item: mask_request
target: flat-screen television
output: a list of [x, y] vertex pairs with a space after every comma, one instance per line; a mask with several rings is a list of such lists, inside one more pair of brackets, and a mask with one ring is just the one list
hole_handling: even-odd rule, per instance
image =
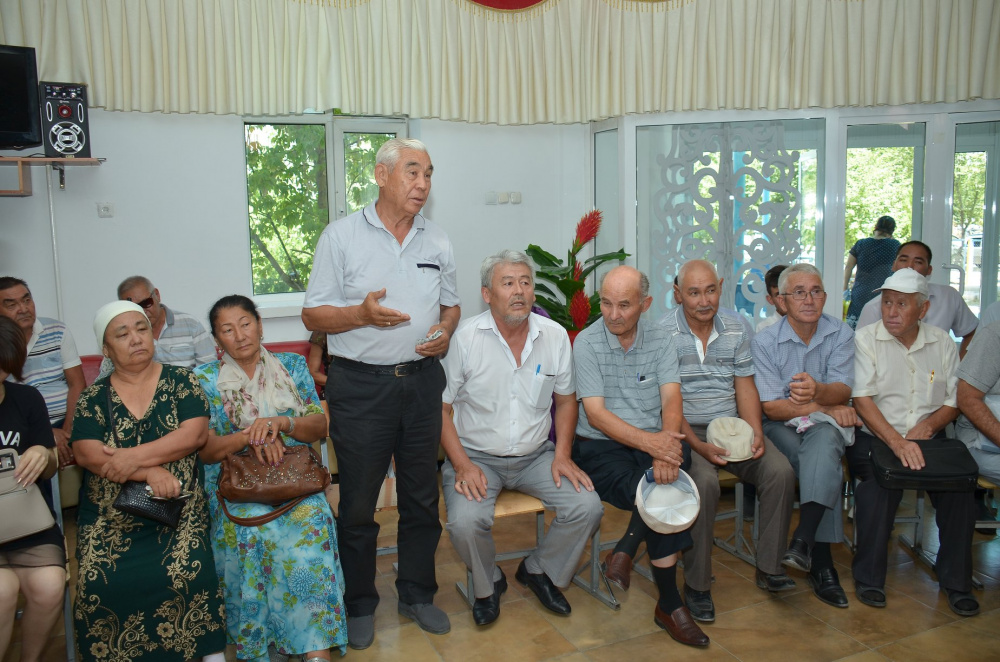
[[0, 149], [19, 149], [36, 146], [42, 144], [42, 134], [35, 48], [4, 45], [0, 44], [0, 96]]

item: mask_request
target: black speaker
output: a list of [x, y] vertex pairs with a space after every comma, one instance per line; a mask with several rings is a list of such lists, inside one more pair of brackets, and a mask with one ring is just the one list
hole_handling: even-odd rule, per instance
[[45, 157], [90, 157], [89, 122], [87, 109], [86, 88], [85, 84], [48, 82], [39, 82], [39, 99], [41, 106], [42, 128]]

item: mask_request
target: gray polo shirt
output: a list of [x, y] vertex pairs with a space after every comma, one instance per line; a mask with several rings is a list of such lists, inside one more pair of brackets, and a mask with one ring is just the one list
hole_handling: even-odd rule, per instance
[[[1000, 396], [1000, 323], [992, 323], [979, 327], [957, 371], [957, 377], [988, 396]], [[979, 439], [979, 433], [965, 415], [961, 415], [956, 423], [956, 436], [968, 445], [974, 444]]]
[[714, 330], [709, 340], [703, 361], [699, 353], [700, 339], [693, 334], [681, 307], [677, 307], [666, 314], [659, 322], [672, 336], [677, 348], [681, 379], [684, 416], [691, 425], [706, 425], [718, 417], [738, 417], [735, 393], [735, 378], [754, 376], [754, 365], [750, 350], [750, 335], [736, 315], [719, 310], [713, 320]]
[[412, 227], [401, 245], [378, 217], [373, 204], [345, 218], [334, 222], [322, 233], [316, 248], [313, 267], [303, 306], [309, 308], [327, 305], [342, 307], [361, 304], [369, 292], [387, 289], [381, 305], [411, 315], [408, 322], [388, 328], [364, 327], [326, 336], [330, 355], [373, 364], [386, 365], [422, 359], [415, 351], [417, 341], [426, 336], [429, 329], [440, 321], [440, 306], [456, 306], [460, 303], [457, 291], [455, 260], [451, 243], [444, 231], [418, 214], [414, 218]]
[[[582, 331], [574, 342], [574, 361], [576, 372], [578, 398], [604, 397], [606, 409], [633, 426], [649, 432], [659, 432], [662, 428], [660, 385], [681, 382], [675, 345], [669, 333], [663, 327], [640, 318], [635, 341], [627, 353], [621, 346], [617, 337], [609, 331], [602, 318]], [[609, 439], [590, 425], [581, 402], [576, 435], [592, 439]]]

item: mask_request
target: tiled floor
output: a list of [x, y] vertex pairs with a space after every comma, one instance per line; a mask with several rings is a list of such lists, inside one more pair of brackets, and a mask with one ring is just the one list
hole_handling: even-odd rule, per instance
[[[451, 615], [452, 629], [448, 635], [431, 636], [397, 615], [392, 566], [396, 556], [379, 557], [378, 589], [383, 599], [376, 614], [376, 643], [366, 651], [348, 651], [350, 660], [386, 660], [468, 662], [563, 660], [567, 662], [602, 661], [649, 662], [699, 660], [847, 660], [865, 662], [888, 659], [909, 662], [952, 660], [970, 662], [1000, 659], [1000, 538], [975, 534], [973, 551], [976, 576], [986, 587], [976, 593], [983, 610], [976, 618], [961, 618], [953, 615], [930, 570], [894, 539], [891, 543], [887, 609], [874, 609], [861, 604], [853, 597], [849, 551], [841, 546], [834, 550], [839, 572], [851, 603], [848, 609], [831, 608], [815, 599], [801, 575], [794, 575], [801, 589], [775, 598], [753, 585], [753, 568], [717, 548], [714, 553], [716, 623], [704, 627], [712, 642], [706, 650], [679, 646], [652, 622], [655, 587], [634, 573], [630, 592], [618, 596], [623, 606], [614, 612], [574, 585], [565, 592], [574, 609], [571, 617], [559, 617], [542, 608], [532, 594], [512, 579], [518, 561], [501, 563], [510, 581], [510, 589], [503, 598], [500, 620], [482, 629], [474, 625], [469, 610], [455, 588], [455, 582], [464, 579], [465, 571], [444, 533], [437, 553], [439, 592], [435, 602]], [[495, 533], [500, 551], [532, 546], [535, 526], [531, 515], [498, 520]], [[624, 513], [606, 506], [601, 538], [610, 540], [620, 535], [627, 521]], [[66, 659], [61, 623], [46, 652], [46, 662]], [[395, 514], [382, 512], [382, 545], [394, 544]], [[928, 511], [925, 541], [930, 550], [936, 548], [936, 528]], [[19, 644], [14, 643], [2, 662], [18, 661]], [[730, 521], [717, 524], [717, 533], [726, 536], [734, 525]], [[732, 492], [723, 492], [723, 508], [732, 506]], [[912, 527], [901, 524], [899, 530], [907, 534]], [[906, 499], [901, 513], [913, 502]]]

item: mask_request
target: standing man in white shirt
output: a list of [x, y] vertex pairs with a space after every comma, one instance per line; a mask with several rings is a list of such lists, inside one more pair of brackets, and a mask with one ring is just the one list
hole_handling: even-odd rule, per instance
[[[959, 353], [960, 358], [964, 356], [980, 322], [956, 290], [948, 286], [928, 282], [929, 308], [923, 322], [954, 334], [956, 338], [962, 338]], [[922, 242], [911, 240], [901, 245], [892, 267], [894, 272], [904, 268], [910, 268], [928, 279], [933, 271], [931, 248]], [[880, 296], [876, 296], [864, 306], [856, 326], [858, 330], [881, 319], [882, 313]]]
[[[864, 424], [846, 453], [852, 476], [860, 481], [855, 489], [857, 546], [852, 566], [858, 600], [872, 607], [886, 607], [887, 548], [895, 514], [902, 497], [902, 490], [889, 490], [878, 485], [870, 455], [874, 444], [885, 443], [906, 467], [919, 470], [926, 467], [920, 441], [944, 436], [944, 428], [957, 417], [956, 394], [958, 359], [956, 348], [947, 332], [921, 321], [928, 311], [928, 289], [925, 277], [913, 269], [896, 269], [881, 288], [882, 321], [858, 330], [855, 339], [853, 405]], [[935, 568], [941, 589], [946, 592], [950, 608], [958, 615], [971, 616], [979, 613], [979, 604], [972, 594], [972, 536], [975, 523], [975, 506], [972, 492], [939, 492], [927, 491], [935, 509], [940, 545]]]
[[442, 530], [438, 515], [437, 456], [441, 435], [441, 401], [446, 378], [438, 359], [445, 354], [460, 318], [453, 247], [445, 232], [419, 214], [428, 199], [434, 167], [424, 145], [416, 139], [389, 139], [377, 152], [374, 176], [380, 192], [376, 203], [329, 225], [319, 239], [301, 318], [309, 331], [325, 331], [331, 360], [326, 388], [331, 432], [340, 471], [339, 549], [344, 573], [349, 647], [367, 649], [374, 642], [374, 614], [379, 598], [375, 583], [378, 527], [374, 515], [379, 488], [394, 457], [399, 516], [397, 589], [399, 614], [416, 622], [424, 630], [438, 635], [450, 631], [449, 617], [431, 602], [437, 590], [434, 556]]
[[[603, 507], [590, 479], [570, 458], [577, 418], [577, 408], [571, 349], [566, 331], [555, 322], [530, 312], [535, 299], [532, 266], [527, 254], [507, 249], [485, 259], [481, 268], [482, 295], [490, 309], [464, 322], [455, 333], [448, 356], [442, 361], [448, 381], [443, 395], [442, 444], [449, 459], [442, 468], [442, 481], [448, 515], [447, 528], [454, 547], [472, 573], [475, 600], [472, 611], [476, 625], [488, 625], [499, 617], [500, 597], [507, 587], [506, 577], [495, 561], [496, 551], [491, 532], [496, 498], [504, 486], [536, 497], [557, 513], [541, 543], [519, 566], [515, 578], [532, 590], [547, 609], [563, 616], [570, 613], [571, 607], [559, 589], [570, 584], [584, 547], [600, 523]], [[549, 441], [553, 399], [555, 403], [555, 445]]]

